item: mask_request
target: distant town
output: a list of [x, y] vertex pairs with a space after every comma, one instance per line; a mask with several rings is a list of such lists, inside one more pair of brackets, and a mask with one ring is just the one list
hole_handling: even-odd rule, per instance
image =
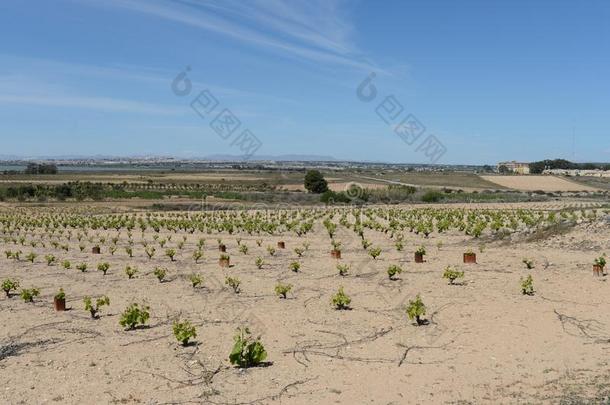
[[241, 169], [275, 171], [303, 171], [313, 168], [331, 171], [352, 170], [350, 171], [367, 170], [433, 172], [456, 171], [479, 173], [495, 173], [509, 175], [526, 175], [535, 174], [600, 177], [610, 177], [610, 164], [592, 163], [576, 163], [561, 159], [532, 162], [506, 161], [500, 162], [495, 165], [466, 165], [368, 162], [354, 161], [342, 161], [326, 156], [307, 156], [292, 155], [284, 157], [266, 157], [262, 159], [244, 161], [234, 156], [220, 156], [204, 158], [183, 158], [164, 156], [126, 157], [101, 157], [51, 158], [47, 157], [35, 158], [0, 158], [0, 173], [5, 174], [23, 173], [28, 174], [54, 174], [58, 172], [143, 170], [185, 171]]
[[210, 158], [145, 157], [120, 157], [112, 158], [108, 157], [76, 158], [36, 158], [0, 159], [0, 172], [15, 171], [22, 171], [30, 165], [34, 164], [43, 165], [54, 165], [61, 171], [75, 171], [84, 170], [88, 171], [103, 170], [168, 170], [181, 171], [204, 170], [233, 169], [266, 170], [285, 170], [304, 171], [311, 168], [333, 171], [348, 170], [369, 170], [373, 169], [386, 170], [431, 171], [460, 171], [492, 173], [498, 169], [491, 165], [449, 165], [433, 164], [342, 161], [330, 157], [316, 156], [304, 156], [292, 155], [285, 157], [267, 157], [254, 160], [244, 160], [234, 156], [221, 156]]

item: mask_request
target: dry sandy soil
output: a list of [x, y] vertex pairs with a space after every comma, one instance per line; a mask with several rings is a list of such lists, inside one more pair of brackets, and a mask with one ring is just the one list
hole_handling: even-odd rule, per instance
[[596, 191], [599, 189], [574, 182], [559, 177], [551, 176], [543, 176], [529, 175], [527, 176], [480, 176], [485, 180], [498, 184], [504, 187], [524, 191], [535, 191], [539, 190], [547, 192]]
[[[347, 191], [354, 186], [360, 187], [366, 189], [385, 189], [387, 186], [387, 184], [372, 183], [336, 181], [332, 181], [327, 184], [329, 189], [336, 192]], [[303, 184], [293, 183], [295, 184], [286, 184], [281, 186], [282, 189], [293, 191], [299, 190], [304, 191], [305, 189]]]
[[[184, 250], [173, 263], [157, 247], [157, 255], [149, 262], [139, 244], [139, 232], [134, 232], [134, 259], [126, 256], [124, 231], [116, 255], [80, 253], [74, 240], [68, 254], [52, 248], [20, 248], [25, 252], [36, 251], [39, 255], [34, 264], [0, 258], [0, 279], [18, 278], [22, 287], [40, 287], [41, 295], [34, 304], [26, 304], [17, 296], [0, 299], [0, 403], [125, 403], [285, 404], [557, 403], [599, 402], [610, 393], [608, 354], [610, 347], [610, 298], [606, 278], [592, 276], [591, 261], [610, 246], [609, 226], [602, 221], [577, 226], [568, 232], [534, 242], [474, 240], [458, 232], [425, 238], [407, 232], [404, 252], [397, 252], [387, 235], [371, 232], [366, 236], [384, 250], [378, 261], [368, 257], [353, 234], [341, 230], [337, 238], [344, 242], [343, 261], [352, 265], [349, 276], [340, 277], [329, 254], [328, 237], [320, 224], [305, 238], [266, 236], [261, 248], [254, 243], [257, 237], [241, 236], [250, 249], [248, 256], [238, 252], [235, 236], [224, 235], [233, 265], [229, 270], [219, 268], [215, 235], [189, 234]], [[236, 327], [246, 323], [260, 336], [269, 354], [267, 366], [243, 370], [230, 366], [228, 359]], [[125, 332], [118, 322], [121, 311], [131, 302], [148, 302], [152, 316], [148, 327]], [[187, 318], [197, 326], [196, 345], [180, 347], [172, 335], [172, 321]], [[427, 307], [427, 325], [416, 326], [407, 318], [403, 306], [419, 292]], [[83, 308], [82, 296], [107, 294], [112, 302], [98, 320], [92, 320]], [[75, 263], [88, 262], [90, 270], [84, 273], [44, 264], [44, 255], [50, 253]], [[351, 310], [341, 312], [330, 307], [331, 296], [341, 285], [352, 299]], [[466, 272], [463, 284], [450, 286], [440, 275], [448, 264]], [[289, 270], [289, 263], [297, 258], [293, 250], [307, 239], [311, 244], [298, 274]], [[70, 310], [59, 314], [52, 309], [52, 297], [61, 286], [66, 290]], [[520, 293], [519, 278], [532, 273], [536, 295], [526, 297]], [[205, 259], [198, 265], [190, 257], [200, 236], [206, 238]], [[278, 280], [295, 285], [287, 300], [277, 298], [273, 290]], [[223, 284], [226, 274], [242, 279], [242, 292], [236, 295]], [[478, 265], [461, 265], [461, 254], [469, 247], [478, 251]], [[151, 273], [155, 265], [169, 268], [169, 282], [159, 283]], [[424, 264], [413, 263], [413, 250], [423, 243], [429, 250]], [[196, 271], [205, 276], [204, 287], [193, 290], [186, 277]], [[399, 264], [405, 270], [396, 281], [389, 281], [386, 271], [389, 264]], [[287, 248], [271, 258], [264, 247], [284, 239]], [[129, 264], [139, 267], [138, 277], [129, 281], [122, 270]], [[106, 277], [94, 269], [103, 260], [113, 265]], [[263, 256], [268, 263], [261, 271], [255, 267], [254, 257]], [[525, 256], [535, 261], [535, 268], [527, 271], [521, 261]], [[17, 248], [0, 242], [1, 251]]]

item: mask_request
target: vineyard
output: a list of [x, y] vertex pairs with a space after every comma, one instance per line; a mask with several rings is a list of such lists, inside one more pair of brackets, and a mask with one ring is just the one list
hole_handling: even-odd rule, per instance
[[610, 372], [605, 356], [610, 344], [610, 316], [606, 310], [605, 253], [610, 247], [606, 209], [600, 206], [538, 208], [500, 205], [486, 208], [381, 206], [174, 212], [113, 212], [97, 208], [0, 208], [0, 279], [4, 293], [0, 303], [0, 359], [1, 403], [81, 402], [150, 403], [264, 404], [273, 402], [310, 403], [404, 403], [407, 395], [412, 402], [455, 403], [597, 401], [610, 389], [604, 379]]

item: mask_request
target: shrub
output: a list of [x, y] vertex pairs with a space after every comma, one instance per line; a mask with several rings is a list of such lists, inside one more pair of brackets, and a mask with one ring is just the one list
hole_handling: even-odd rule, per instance
[[82, 272], [86, 272], [88, 266], [87, 263], [81, 263], [77, 265], [76, 268]]
[[102, 262], [104, 263], [99, 263], [97, 267], [98, 271], [101, 271], [103, 274], [105, 276], [110, 267], [110, 264], [106, 262]]
[[229, 277], [231, 276], [225, 278], [225, 284], [231, 287], [237, 295], [240, 291], [240, 287], [241, 281], [236, 277]]
[[62, 266], [67, 270], [71, 268], [71, 262], [69, 260], [65, 260], [62, 262]]
[[382, 250], [378, 247], [374, 247], [376, 248], [371, 248], [368, 252], [371, 257], [375, 260], [380, 256]]
[[427, 251], [426, 253], [426, 248], [424, 246], [420, 246], [416, 251], [417, 254], [426, 255]]
[[176, 254], [176, 250], [170, 248], [165, 251], [165, 255], [169, 257], [172, 262], [175, 260], [174, 258]]
[[153, 273], [157, 278], [160, 281], [158, 282], [163, 282], [165, 278], [166, 274], [166, 270], [164, 268], [156, 267], [153, 272]]
[[95, 319], [99, 317], [99, 312], [103, 306], [106, 306], [110, 304], [110, 299], [106, 296], [98, 297], [96, 300], [95, 307], [92, 303], [92, 298], [86, 295], [83, 299], [85, 306], [85, 310], [90, 312], [91, 318]]
[[392, 280], [393, 280], [396, 275], [402, 273], [402, 268], [397, 265], [395, 265], [393, 264], [388, 267], [387, 273], [391, 281]]
[[333, 239], [331, 240], [331, 244], [332, 246], [334, 251], [336, 251], [341, 252], [342, 242], [340, 241], [336, 241]]
[[60, 288], [58, 292], [54, 297], [57, 300], [65, 300], [66, 296], [64, 291], [63, 288]]
[[293, 272], [297, 272], [299, 271], [301, 266], [300, 263], [295, 261], [290, 263], [290, 268]]
[[603, 270], [607, 263], [606, 256], [604, 253], [603, 255], [599, 257], [594, 260], [594, 264], [600, 266]]
[[421, 198], [422, 201], [428, 203], [434, 203], [438, 202], [445, 197], [443, 195], [441, 192], [435, 191], [427, 191]]
[[256, 267], [259, 269], [263, 269], [262, 268], [265, 263], [264, 264], [264, 259], [261, 257], [257, 257], [255, 260]]
[[125, 250], [129, 257], [132, 258], [133, 256], [133, 250], [131, 246], [129, 246], [125, 248]]
[[396, 250], [400, 252], [401, 251], [404, 249], [404, 244], [402, 240], [397, 240], [395, 243]]
[[31, 261], [29, 262], [33, 263], [37, 256], [37, 254], [33, 252], [31, 252], [26, 256], [26, 260]]
[[337, 264], [337, 266], [336, 267], [339, 273], [339, 275], [343, 276], [347, 276], [350, 269], [350, 266], [347, 264]]
[[302, 257], [303, 254], [305, 250], [303, 248], [297, 247], [294, 249], [295, 255], [296, 253], [298, 257]]
[[195, 263], [199, 263], [197, 262], [203, 257], [203, 253], [201, 249], [200, 249], [193, 251], [193, 256], [192, 256]]
[[176, 339], [184, 346], [188, 346], [189, 340], [195, 338], [197, 335], [195, 327], [187, 320], [183, 321], [178, 321], [173, 324], [173, 332]]
[[247, 255], [248, 251], [249, 250], [247, 245], [244, 244], [240, 244], [239, 247], [239, 251], [245, 255]]
[[189, 276], [189, 279], [191, 283], [193, 288], [196, 288], [201, 285], [203, 281], [203, 277], [201, 275], [194, 273]]
[[11, 298], [11, 291], [16, 291], [19, 287], [19, 283], [17, 280], [9, 279], [5, 279], [2, 283], [2, 289], [5, 293], [7, 298]]
[[45, 258], [46, 261], [48, 266], [49, 266], [53, 265], [56, 261], [56, 257], [54, 255], [50, 254], [48, 255], [46, 255]]
[[267, 357], [267, 353], [264, 348], [264, 347], [259, 338], [253, 339], [248, 328], [239, 328], [234, 338], [234, 345], [229, 357], [230, 363], [239, 367], [246, 368], [256, 366], [263, 362]]
[[276, 249], [275, 248], [271, 246], [267, 246], [267, 250], [270, 255], [273, 256], [275, 255], [276, 251]]
[[407, 314], [410, 320], [416, 320], [417, 325], [421, 325], [425, 323], [425, 322], [421, 317], [426, 314], [426, 308], [418, 293], [415, 300], [410, 300], [408, 305], [406, 309]]
[[373, 243], [366, 239], [362, 239], [361, 243], [364, 250], [367, 250], [372, 244]]
[[522, 261], [523, 264], [525, 264], [527, 269], [533, 269], [534, 267], [534, 262], [532, 260], [525, 258]]
[[456, 279], [464, 277], [464, 272], [462, 272], [458, 271], [451, 266], [447, 266], [443, 274], [443, 278], [448, 279], [450, 284], [454, 284], [454, 283]]
[[531, 275], [528, 275], [525, 279], [521, 278], [520, 283], [521, 287], [521, 291], [523, 295], [534, 295], [533, 279]]
[[329, 190], [325, 192], [320, 196], [320, 202], [327, 204], [344, 203], [349, 203], [352, 201], [346, 192], [336, 192]]
[[155, 255], [156, 251], [155, 247], [151, 246], [149, 246], [145, 248], [145, 252], [149, 259], [150, 261], [154, 255]]
[[20, 295], [22, 299], [26, 302], [33, 302], [35, 297], [39, 296], [40, 292], [39, 289], [35, 288], [30, 288], [32, 289], [22, 289]]
[[260, 247], [262, 246], [263, 240], [259, 239], [257, 239], [256, 242], [257, 246]]
[[144, 325], [148, 320], [150, 316], [149, 307], [145, 305], [140, 306], [136, 303], [131, 303], [125, 310], [122, 314], [120, 319], [119, 324], [127, 330], [135, 329], [139, 325]]
[[133, 267], [128, 265], [125, 269], [125, 273], [128, 277], [128, 279], [132, 279], [138, 271], [138, 270], [135, 266]]
[[342, 310], [349, 309], [349, 306], [351, 302], [351, 298], [347, 295], [345, 293], [343, 287], [339, 287], [338, 292], [333, 296], [331, 301], [333, 306], [338, 310]]
[[291, 292], [292, 286], [291, 284], [286, 284], [278, 283], [275, 287], [275, 294], [282, 298], [287, 298], [287, 293]]

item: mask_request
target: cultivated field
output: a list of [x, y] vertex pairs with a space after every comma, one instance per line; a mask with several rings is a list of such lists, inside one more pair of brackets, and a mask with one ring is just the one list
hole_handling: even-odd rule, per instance
[[[284, 190], [303, 190], [303, 171], [293, 170], [237, 170], [225, 169], [200, 171], [196, 172], [186, 170], [174, 171], [167, 169], [142, 170], [133, 169], [122, 171], [98, 171], [62, 172], [56, 175], [34, 175], [16, 174], [0, 175], [0, 184], [58, 184], [75, 181], [120, 184], [126, 182], [132, 184], [214, 184], [257, 185], [264, 183]], [[376, 170], [347, 170], [329, 170], [326, 179], [333, 190], [341, 191], [354, 182], [368, 188], [385, 187], [389, 184], [402, 184], [420, 187], [460, 189], [464, 190], [505, 189], [505, 187], [473, 173], [452, 171], [444, 172], [411, 172], [403, 170], [380, 172]]]
[[[605, 358], [610, 347], [610, 305], [605, 277], [593, 275], [592, 262], [610, 248], [610, 235], [604, 207], [557, 204], [553, 204], [350, 208], [172, 213], [139, 212], [114, 214], [100, 208], [0, 208], [0, 280], [16, 280], [20, 285], [0, 300], [0, 398], [0, 403], [195, 403], [218, 404], [318, 403], [375, 404], [455, 403], [599, 403], [610, 394], [610, 365]], [[237, 327], [249, 326], [254, 339], [259, 336], [267, 355], [257, 367], [240, 368], [229, 362]], [[120, 325], [124, 310], [133, 302], [147, 308], [150, 316], [143, 325]], [[177, 321], [189, 321], [198, 334], [186, 346], [177, 341], [173, 329]], [[92, 318], [82, 299], [108, 296], [110, 305], [102, 306], [97, 320]], [[65, 292], [68, 311], [55, 313], [52, 299], [61, 287]], [[351, 300], [341, 310], [330, 302], [341, 287]], [[231, 267], [220, 267], [219, 243], [225, 244]], [[28, 303], [19, 294], [37, 287], [41, 293]], [[477, 264], [463, 264], [463, 254], [470, 250], [477, 255]], [[292, 285], [284, 300], [275, 293], [277, 285]], [[411, 319], [406, 310], [419, 294], [426, 310], [411, 304]], [[425, 262], [414, 262], [414, 253], [423, 245]], [[529, 274], [533, 280], [533, 292], [523, 283]], [[341, 259], [331, 258], [332, 249], [340, 251]], [[125, 269], [138, 269], [130, 279]], [[454, 284], [442, 275], [456, 277]], [[163, 283], [159, 269], [166, 271]]]
[[546, 192], [566, 192], [589, 191], [595, 191], [600, 189], [593, 187], [577, 183], [563, 178], [552, 176], [545, 176], [529, 175], [527, 176], [481, 176], [481, 178], [507, 188], [525, 191], [536, 191], [538, 190]]
[[461, 189], [466, 191], [490, 189], [505, 189], [505, 187], [484, 177], [474, 173], [453, 171], [441, 172], [403, 172], [394, 173], [390, 172], [365, 174], [357, 177], [369, 180], [374, 179], [378, 182], [400, 184], [406, 184], [414, 186], [436, 188], [442, 188]]
[[610, 177], [602, 177], [580, 176], [577, 177], [572, 177], [571, 180], [592, 187], [599, 189], [606, 190], [610, 189]]

